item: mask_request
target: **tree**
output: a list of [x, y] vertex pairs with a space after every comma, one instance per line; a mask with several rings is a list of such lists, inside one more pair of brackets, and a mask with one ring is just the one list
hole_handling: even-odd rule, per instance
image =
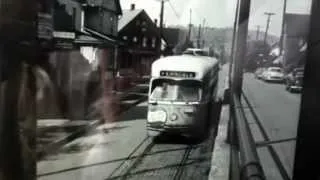
[[268, 53], [270, 52], [271, 48], [272, 47], [268, 44], [264, 44], [264, 42], [260, 40], [258, 41], [249, 41], [247, 47], [247, 61], [245, 65], [245, 69], [249, 71], [254, 71], [257, 67], [262, 66], [267, 62], [263, 60], [268, 60]]

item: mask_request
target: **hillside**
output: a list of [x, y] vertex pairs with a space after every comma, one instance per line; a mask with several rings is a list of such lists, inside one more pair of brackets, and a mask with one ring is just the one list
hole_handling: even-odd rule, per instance
[[[206, 27], [202, 32], [202, 39], [201, 37], [202, 44], [204, 40], [204, 47], [214, 47], [215, 49], [219, 49], [219, 47], [224, 46], [225, 50], [227, 56], [229, 56], [231, 52], [232, 41], [233, 29], [231, 28], [218, 28]], [[188, 28], [186, 27], [179, 26], [180, 30], [179, 43], [180, 41], [179, 46], [185, 42], [187, 34], [188, 34]], [[191, 31], [191, 42], [192, 40], [194, 46], [197, 47], [198, 27], [193, 27]], [[267, 40], [268, 44], [271, 45], [279, 41], [279, 37], [277, 37], [272, 35], [268, 35]], [[250, 30], [249, 29], [248, 36], [248, 41], [253, 40], [255, 40], [256, 36], [256, 31]], [[264, 36], [264, 32], [260, 32], [259, 39], [262, 40]]]

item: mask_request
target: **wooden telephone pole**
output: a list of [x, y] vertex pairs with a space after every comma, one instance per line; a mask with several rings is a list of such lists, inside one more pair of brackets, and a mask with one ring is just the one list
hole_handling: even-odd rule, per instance
[[190, 9], [189, 25], [187, 40], [188, 45], [191, 40], [191, 36], [192, 24], [192, 9]]
[[257, 42], [259, 40], [260, 30], [261, 26], [259, 25], [255, 26], [257, 27], [257, 31], [256, 38]]
[[282, 55], [284, 43], [284, 35], [285, 31], [284, 33], [285, 27], [285, 16], [286, 12], [287, 0], [284, 0], [283, 11], [282, 27], [281, 31], [280, 44], [280, 55]]
[[162, 37], [163, 39], [163, 27], [164, 11], [164, 3], [168, 1], [169, 0], [161, 0], [160, 15], [160, 23], [159, 27], [160, 37], [158, 44], [158, 57], [162, 56], [161, 55]]
[[267, 37], [270, 23], [271, 21], [271, 16], [274, 15], [275, 15], [275, 13], [267, 12], [263, 13], [268, 16], [267, 20], [267, 24], [264, 38], [264, 42], [265, 46], [267, 42]]
[[201, 40], [201, 24], [199, 24], [198, 31], [197, 44], [197, 48], [201, 48], [201, 42], [200, 44]]

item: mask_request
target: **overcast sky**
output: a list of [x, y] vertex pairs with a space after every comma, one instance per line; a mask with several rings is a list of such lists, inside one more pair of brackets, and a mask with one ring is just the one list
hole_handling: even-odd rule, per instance
[[[192, 9], [192, 23], [196, 25], [202, 24], [204, 17], [206, 20], [206, 25], [213, 27], [231, 27], [233, 24], [233, 20], [235, 12], [235, 4], [236, 0], [171, 0], [165, 3], [164, 23], [167, 25], [186, 25], [189, 23], [190, 9]], [[261, 25], [264, 31], [266, 24], [267, 15], [266, 17], [263, 12], [272, 12], [277, 14], [271, 17], [272, 19], [269, 32], [275, 35], [279, 35], [281, 30], [283, 3], [284, 0], [251, 0], [251, 15], [249, 25], [249, 29], [255, 29], [257, 25]], [[136, 3], [136, 9], [145, 9], [152, 19], [159, 19], [160, 9], [160, 0], [120, 0], [122, 9], [129, 9], [132, 3]], [[309, 14], [311, 4], [311, 0], [287, 0], [287, 12], [290, 13]]]

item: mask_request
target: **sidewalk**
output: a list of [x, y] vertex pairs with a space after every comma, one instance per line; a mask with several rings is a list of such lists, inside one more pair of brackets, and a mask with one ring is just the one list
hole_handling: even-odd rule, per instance
[[[96, 127], [103, 122], [97, 118], [94, 118], [97, 120], [79, 120], [57, 119], [41, 119], [37, 121], [37, 155], [38, 159], [54, 151], [63, 145], [79, 137], [91, 129]], [[136, 84], [135, 86], [129, 89], [124, 92], [116, 92], [114, 93], [116, 97], [119, 101], [119, 106], [117, 114], [120, 114], [147, 99], [148, 85], [146, 84]], [[93, 111], [93, 116], [98, 114], [101, 112], [98, 112], [103, 103], [103, 99], [101, 98], [94, 104]]]
[[[227, 130], [229, 119], [229, 104], [223, 104], [221, 108], [221, 110], [219, 122], [215, 139], [213, 153], [212, 151], [211, 167], [208, 179], [211, 180], [227, 180], [229, 179], [229, 175], [230, 153], [230, 145], [226, 142], [227, 134]], [[220, 90], [217, 95], [222, 99], [223, 102], [225, 102], [226, 95], [227, 91], [225, 91], [229, 88], [227, 72], [228, 72], [228, 68], [224, 65], [224, 73], [220, 73], [223, 78], [223, 79], [220, 85], [219, 84]]]

